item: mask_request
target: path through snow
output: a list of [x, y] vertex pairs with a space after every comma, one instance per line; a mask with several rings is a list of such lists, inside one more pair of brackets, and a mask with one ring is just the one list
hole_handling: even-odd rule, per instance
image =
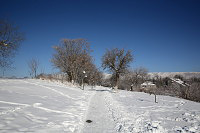
[[89, 123], [85, 122], [84, 128], [83, 129], [83, 133], [115, 133], [116, 131], [114, 130], [115, 126], [114, 120], [113, 120], [111, 115], [110, 115], [108, 107], [106, 105], [105, 97], [109, 90], [104, 89], [106, 88], [97, 87], [95, 91], [96, 91], [95, 95], [92, 98], [90, 102], [90, 104], [88, 112], [86, 119], [86, 120], [90, 120], [93, 122]]

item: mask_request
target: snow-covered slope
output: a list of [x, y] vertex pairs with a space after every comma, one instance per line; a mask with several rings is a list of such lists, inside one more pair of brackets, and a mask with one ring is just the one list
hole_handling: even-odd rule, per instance
[[59, 132], [57, 133], [68, 132], [80, 132], [84, 124], [84, 119], [89, 101], [88, 101], [93, 92], [89, 91], [86, 92], [78, 88], [68, 87], [51, 82], [38, 80], [13, 80], [5, 79], [7, 80], [0, 79], [0, 132], [29, 132], [48, 133], [53, 132], [51, 133]]
[[111, 78], [112, 74], [104, 73], [103, 74], [103, 79], [107, 79]]
[[[156, 76], [159, 76], [164, 78], [167, 77], [173, 78], [175, 75], [180, 75], [187, 79], [194, 77], [199, 78], [200, 78], [200, 72], [149, 72], [148, 75], [152, 78]], [[112, 75], [107, 73], [103, 73], [103, 78], [106, 79], [110, 78]]]
[[200, 78], [200, 72], [153, 72], [149, 73], [150, 77], [155, 77], [156, 75], [160, 76], [164, 78], [165, 77], [170, 77], [171, 78], [175, 76], [176, 75], [180, 75], [187, 79], [194, 77], [199, 78]]

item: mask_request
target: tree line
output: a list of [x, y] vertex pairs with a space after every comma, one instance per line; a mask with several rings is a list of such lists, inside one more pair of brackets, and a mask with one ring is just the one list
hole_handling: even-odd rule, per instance
[[[66, 79], [70, 82], [75, 83], [82, 84], [82, 80], [84, 79], [84, 82], [89, 84], [92, 85], [98, 84], [100, 85], [102, 81], [102, 72], [98, 69], [94, 63], [94, 58], [90, 55], [91, 51], [89, 42], [85, 39], [63, 39], [59, 45], [53, 47], [55, 51], [55, 52], [51, 61], [52, 62], [54, 67], [58, 68], [63, 73], [67, 74]], [[112, 74], [114, 78], [114, 82], [113, 86], [118, 89], [120, 75], [124, 73], [133, 59], [133, 57], [131, 53], [131, 51], [126, 51], [123, 49], [114, 48], [116, 49], [107, 50], [105, 54], [103, 55], [102, 60], [102, 68], [107, 70], [112, 73]], [[84, 77], [87, 76], [87, 78]]]

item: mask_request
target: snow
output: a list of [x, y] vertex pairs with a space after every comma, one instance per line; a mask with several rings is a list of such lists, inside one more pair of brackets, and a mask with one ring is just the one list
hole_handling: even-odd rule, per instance
[[105, 98], [106, 94], [109, 90], [106, 88], [100, 87], [96, 87], [94, 91], [95, 91], [95, 95], [92, 97], [91, 102], [89, 108], [88, 114], [87, 115], [86, 120], [92, 120], [92, 122], [90, 123], [86, 123], [84, 127], [82, 132], [85, 133], [114, 133], [115, 131], [114, 129], [115, 125], [114, 121], [109, 113], [109, 111], [105, 103]]
[[142, 83], [141, 86], [154, 86], [156, 85], [149, 81]]
[[163, 78], [168, 77], [172, 78], [176, 75], [180, 75], [187, 79], [194, 77], [199, 78], [200, 78], [200, 72], [152, 72], [148, 73], [151, 78], [155, 77], [156, 76], [161, 76]]
[[[165, 132], [175, 133], [179, 132], [186, 133], [200, 133], [200, 103], [190, 101], [178, 98], [158, 95], [157, 98], [158, 103], [154, 103], [154, 96], [141, 92], [120, 91], [114, 92], [110, 88], [100, 87], [96, 87], [92, 89], [86, 86], [84, 91], [79, 88], [71, 85], [67, 86], [57, 82], [41, 80], [22, 79], [18, 80], [12, 79], [0, 79], [0, 132], [17, 132], [60, 133], [66, 132], [68, 133], [72, 132], [95, 133], [114, 133], [118, 132], [125, 133], [167, 133]], [[91, 120], [91, 123], [87, 123], [86, 120]]]
[[0, 82], [0, 132], [40, 132], [44, 133], [55, 132], [76, 132], [80, 131], [84, 124], [84, 120], [83, 119], [86, 114], [90, 97], [95, 92], [86, 92], [76, 87], [71, 87], [69, 88], [63, 85], [57, 84], [52, 82], [37, 80], [10, 80], [6, 79], [6, 80], [1, 79]]
[[172, 78], [170, 78], [172, 81], [177, 83], [183, 86], [191, 86], [180, 79]]
[[108, 103], [113, 113], [113, 118], [117, 121], [118, 127], [117, 125], [116, 129], [120, 129], [120, 132], [146, 132], [160, 133], [171, 132], [193, 132], [197, 133], [200, 132], [200, 103], [189, 101], [182, 99], [166, 96], [157, 96], [158, 103], [154, 103], [154, 97], [155, 96], [140, 92], [134, 92], [120, 91], [119, 93], [115, 93], [108, 97]]
[[112, 77], [112, 75], [107, 73], [103, 73], [103, 79], [108, 79]]

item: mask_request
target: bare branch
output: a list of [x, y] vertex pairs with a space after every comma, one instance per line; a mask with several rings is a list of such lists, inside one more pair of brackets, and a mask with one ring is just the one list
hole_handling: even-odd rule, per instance
[[20, 32], [19, 33], [18, 28], [12, 25], [6, 21], [0, 20], [0, 68], [2, 69], [6, 69], [11, 67], [12, 63], [12, 59], [15, 55], [21, 43], [24, 39], [24, 35]]
[[120, 49], [116, 48], [115, 49], [107, 50], [105, 54], [103, 55], [102, 60], [102, 65], [103, 69], [106, 69], [113, 73], [113, 77], [115, 78], [115, 87], [118, 88], [118, 82], [120, 74], [124, 73], [127, 69], [128, 68], [130, 63], [133, 61], [133, 57], [131, 53], [131, 51], [124, 52], [126, 51], [124, 49]]

